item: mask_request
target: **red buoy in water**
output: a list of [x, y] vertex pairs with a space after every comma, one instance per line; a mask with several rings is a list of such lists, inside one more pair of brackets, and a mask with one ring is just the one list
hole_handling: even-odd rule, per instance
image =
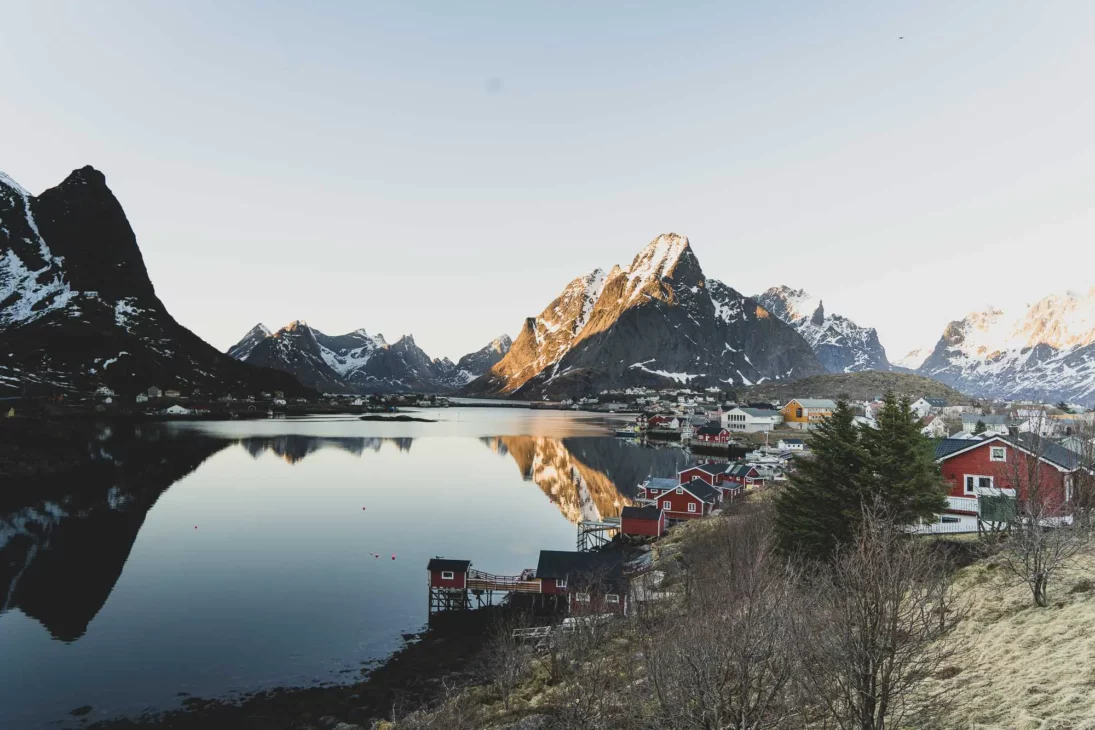
[[364, 505], [362, 508], [363, 512], [364, 510], [365, 512], [366, 508]]
[[394, 553], [391, 557], [392, 560], [394, 561], [396, 559], [396, 555]]

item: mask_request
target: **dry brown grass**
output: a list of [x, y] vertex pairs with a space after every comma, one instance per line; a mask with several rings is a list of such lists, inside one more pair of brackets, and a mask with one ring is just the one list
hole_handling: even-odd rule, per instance
[[[960, 657], [925, 684], [927, 692], [940, 692], [956, 701], [939, 727], [958, 730], [983, 730], [1005, 728], [1016, 730], [1068, 730], [1095, 729], [1095, 593], [1080, 569], [1057, 583], [1048, 608], [1035, 608], [1027, 586], [1009, 586], [991, 562], [981, 562], [961, 571], [956, 582], [969, 604], [969, 613], [951, 640], [966, 645]], [[1095, 571], [1095, 559], [1087, 556], [1079, 567]]]

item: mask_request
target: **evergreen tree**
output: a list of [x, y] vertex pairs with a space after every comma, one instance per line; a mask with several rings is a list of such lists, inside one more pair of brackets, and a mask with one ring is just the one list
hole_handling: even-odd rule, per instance
[[987, 428], [985, 423], [980, 419], [975, 423], [974, 435], [979, 435], [985, 432]]
[[829, 418], [823, 421], [813, 433], [810, 442], [811, 457], [796, 462], [796, 471], [790, 476], [789, 483], [776, 497], [776, 533], [779, 546], [786, 554], [800, 554], [810, 557], [827, 558], [837, 545], [848, 542], [852, 537], [861, 512], [861, 487], [869, 456], [861, 445], [860, 430], [854, 422], [855, 412], [843, 399]]
[[884, 403], [877, 416], [877, 429], [863, 429], [861, 441], [868, 455], [868, 469], [864, 486], [896, 524], [905, 525], [939, 514], [946, 509], [946, 487], [934, 458], [934, 449], [930, 440], [922, 434], [919, 420], [911, 409], [908, 397], [899, 399], [891, 393], [885, 396]]
[[855, 413], [845, 401], [839, 402], [831, 417], [821, 424], [811, 439], [811, 458], [800, 461], [788, 484], [776, 497], [776, 533], [780, 548], [786, 553], [827, 559], [837, 546], [853, 540], [862, 519], [864, 504], [875, 505], [898, 525], [911, 524], [944, 511], [946, 507], [946, 488], [935, 462], [932, 443], [920, 430], [919, 420], [911, 410], [909, 401], [888, 393], [876, 419], [877, 428], [859, 427], [854, 423]]

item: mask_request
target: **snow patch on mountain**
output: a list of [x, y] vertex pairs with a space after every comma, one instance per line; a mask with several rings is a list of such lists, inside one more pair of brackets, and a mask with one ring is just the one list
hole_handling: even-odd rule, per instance
[[817, 355], [823, 366], [830, 372], [856, 372], [868, 370], [890, 370], [890, 365], [875, 329], [862, 327], [847, 318], [826, 312], [822, 301], [802, 289], [781, 286], [770, 289], [755, 298], [768, 312], [791, 325], [803, 336]]
[[936, 347], [917, 371], [977, 396], [1005, 398], [1063, 399], [1087, 405], [1095, 403], [1095, 291], [1095, 286], [1085, 294], [1070, 292], [1046, 297], [1015, 316], [991, 307], [981, 312], [974, 312], [948, 325]]

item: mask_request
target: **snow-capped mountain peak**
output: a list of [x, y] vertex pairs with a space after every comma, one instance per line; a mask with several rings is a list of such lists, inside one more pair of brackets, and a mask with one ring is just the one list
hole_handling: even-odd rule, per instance
[[862, 327], [847, 318], [834, 314], [827, 314], [822, 300], [801, 289], [797, 289], [783, 285], [771, 288], [755, 298], [765, 310], [791, 325], [806, 339], [824, 367], [831, 372], [854, 372], [866, 370], [890, 370], [890, 365], [875, 329]]
[[991, 307], [948, 324], [935, 348], [921, 366], [919, 372], [978, 396], [1003, 398], [1064, 399], [1087, 405], [1095, 402], [1095, 291], [1094, 287], [1085, 294], [1070, 292], [1044, 297], [1016, 316]]

